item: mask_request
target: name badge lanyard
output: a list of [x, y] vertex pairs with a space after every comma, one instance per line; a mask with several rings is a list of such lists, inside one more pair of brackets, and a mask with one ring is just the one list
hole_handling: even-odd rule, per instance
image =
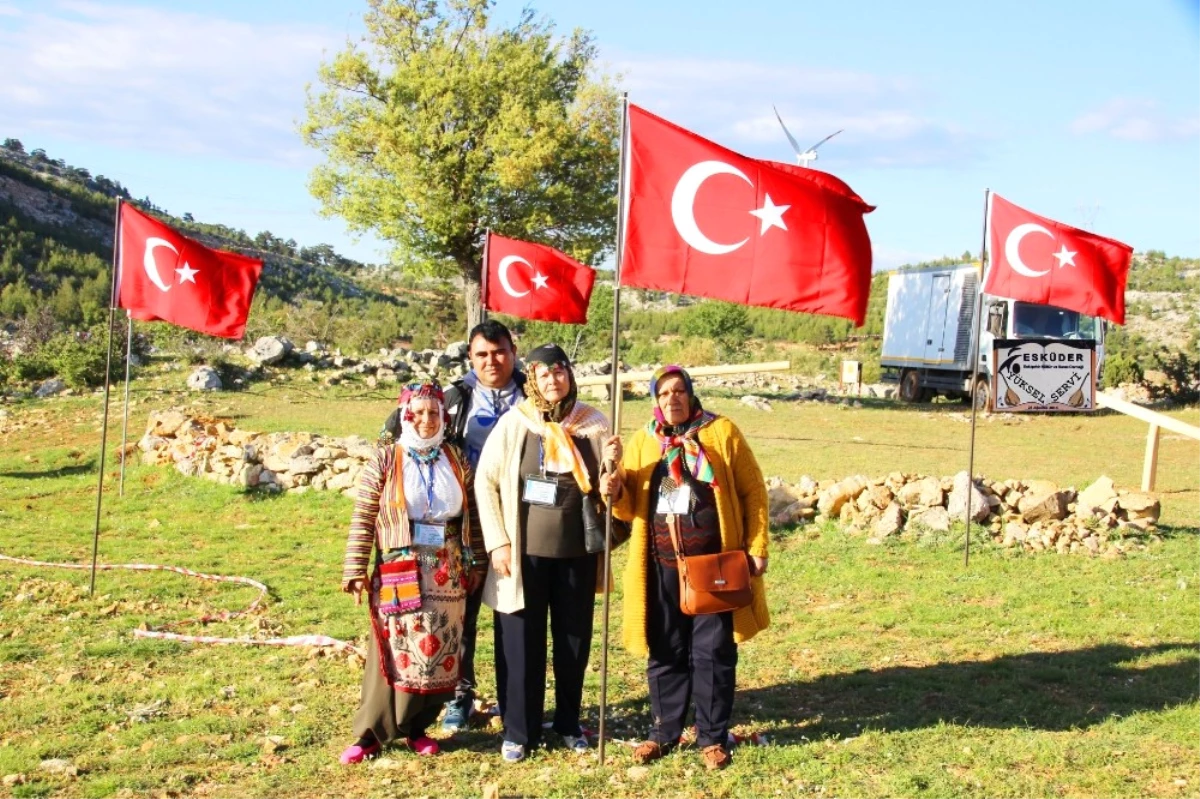
[[425, 491], [427, 499], [427, 506], [423, 518], [428, 519], [432, 513], [432, 505], [434, 494], [435, 473], [434, 471], [436, 461], [428, 463], [429, 475], [427, 479], [421, 468], [420, 462], [417, 462], [417, 470], [418, 476]]

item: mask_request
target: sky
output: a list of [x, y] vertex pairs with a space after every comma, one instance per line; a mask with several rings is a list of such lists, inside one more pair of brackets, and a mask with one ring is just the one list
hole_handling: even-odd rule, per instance
[[[877, 270], [981, 249], [985, 188], [1041, 215], [1168, 255], [1200, 256], [1200, 0], [1012, 0], [981, 4], [951, 0], [813, 2], [676, 0], [498, 0], [492, 18], [510, 24], [528, 4], [566, 33], [578, 27], [593, 32], [603, 71], [618, 76], [631, 101], [744, 155], [790, 162], [795, 157], [771, 110], [774, 105], [802, 146], [844, 129], [820, 148], [815, 166], [843, 179], [877, 209], [867, 217]], [[307, 89], [321, 64], [361, 35], [365, 0], [207, 0], [203, 3], [71, 0], [0, 0], [0, 135], [117, 181], [172, 213], [255, 232], [266, 230], [305, 246], [330, 242], [340, 253], [368, 262], [387, 261], [387, 245], [371, 236], [353, 237], [338, 218], [324, 218], [306, 189], [309, 172], [322, 158], [297, 135]]]

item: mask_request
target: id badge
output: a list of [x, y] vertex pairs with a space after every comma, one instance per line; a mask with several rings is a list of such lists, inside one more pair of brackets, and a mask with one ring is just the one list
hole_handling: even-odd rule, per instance
[[445, 543], [445, 527], [444, 523], [419, 522], [414, 522], [413, 541], [415, 545], [422, 546], [440, 547]]
[[552, 506], [556, 504], [558, 484], [557, 480], [543, 477], [538, 475], [526, 475], [524, 483], [523, 500], [531, 505]]
[[689, 513], [689, 506], [691, 494], [690, 486], [682, 485], [671, 491], [660, 490], [655, 513], [666, 515], [685, 515]]

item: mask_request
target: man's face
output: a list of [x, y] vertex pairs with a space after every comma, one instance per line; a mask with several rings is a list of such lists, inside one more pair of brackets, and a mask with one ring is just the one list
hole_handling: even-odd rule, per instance
[[502, 338], [500, 343], [493, 343], [481, 335], [477, 335], [470, 344], [469, 357], [473, 369], [483, 386], [492, 389], [502, 389], [511, 380], [515, 365], [515, 349], [507, 339]]

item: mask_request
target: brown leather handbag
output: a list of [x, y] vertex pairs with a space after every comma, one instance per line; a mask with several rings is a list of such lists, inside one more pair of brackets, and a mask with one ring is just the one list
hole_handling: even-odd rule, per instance
[[673, 514], [666, 517], [676, 555], [680, 592], [680, 609], [684, 614], [693, 616], [721, 613], [749, 606], [752, 601], [750, 574], [745, 552], [741, 550], [726, 551], [715, 554], [684, 556], [680, 531], [680, 519]]

